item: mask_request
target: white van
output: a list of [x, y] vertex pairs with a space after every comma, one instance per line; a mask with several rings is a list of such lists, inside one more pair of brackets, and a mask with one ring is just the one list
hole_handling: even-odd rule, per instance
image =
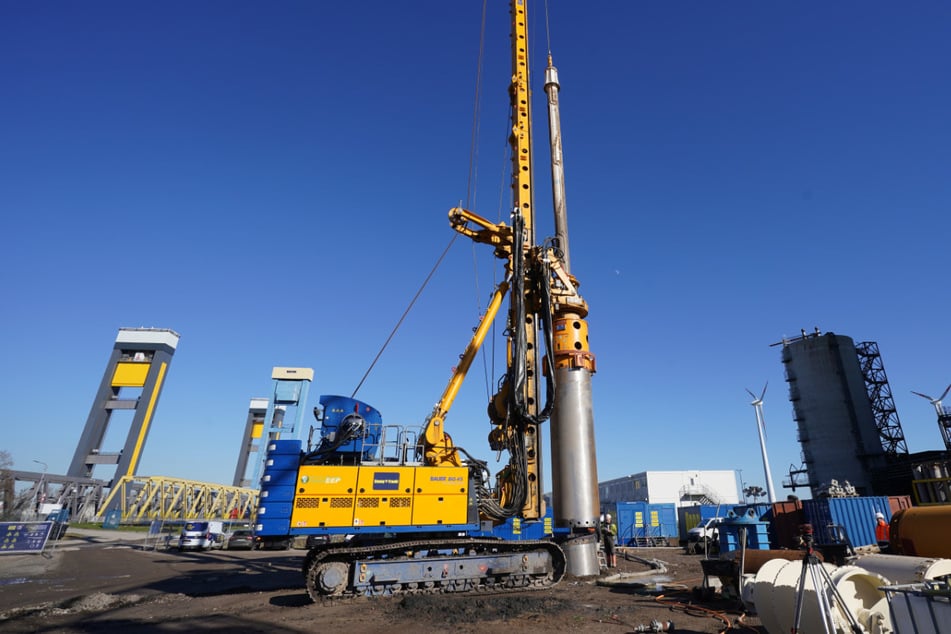
[[223, 546], [223, 541], [217, 538], [222, 534], [222, 523], [211, 521], [193, 521], [185, 523], [182, 529], [179, 541], [179, 550], [182, 551], [190, 549], [201, 550], [220, 548]]
[[697, 526], [689, 530], [688, 534], [686, 550], [689, 553], [703, 554], [706, 552], [718, 552], [719, 548], [719, 540], [718, 526], [724, 519], [720, 517], [714, 517], [702, 522]]

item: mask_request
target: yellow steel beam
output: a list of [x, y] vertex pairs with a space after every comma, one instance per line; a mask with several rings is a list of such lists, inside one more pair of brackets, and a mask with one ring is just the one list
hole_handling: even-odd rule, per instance
[[164, 379], [168, 365], [164, 361], [160, 366], [157, 378], [149, 400], [144, 418], [142, 422], [140, 430], [133, 449], [133, 453], [127, 471], [124, 475], [134, 475], [141, 452], [144, 446], [146, 438], [158, 398]]
[[[512, 58], [512, 72], [510, 88], [511, 114], [512, 185], [514, 201], [524, 220], [525, 240], [522, 245], [512, 245], [513, 257], [523, 257], [528, 260], [535, 245], [535, 215], [533, 203], [533, 174], [531, 96], [530, 92], [527, 0], [511, 0], [512, 29], [511, 34]], [[541, 494], [540, 459], [541, 440], [535, 424], [529, 424], [523, 432], [526, 445], [527, 495], [522, 515], [527, 519], [536, 519], [545, 513]], [[525, 301], [528, 310], [526, 316], [526, 356], [525, 399], [529, 414], [533, 416], [538, 413], [537, 393], [537, 328], [534, 313], [538, 306], [530, 284], [525, 284]]]

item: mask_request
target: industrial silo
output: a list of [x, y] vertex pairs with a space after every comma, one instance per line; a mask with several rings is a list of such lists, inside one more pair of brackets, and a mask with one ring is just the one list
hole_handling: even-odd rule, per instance
[[804, 334], [800, 338], [783, 341], [782, 357], [804, 462], [813, 496], [819, 498], [819, 491], [836, 481], [843, 487], [847, 481], [861, 495], [871, 495], [873, 491], [873, 473], [885, 466], [885, 455], [854, 342], [850, 337], [830, 333], [820, 334], [817, 329], [815, 334]]

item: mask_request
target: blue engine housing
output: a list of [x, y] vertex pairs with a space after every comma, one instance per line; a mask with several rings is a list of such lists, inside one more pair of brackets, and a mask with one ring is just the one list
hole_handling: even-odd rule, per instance
[[[379, 411], [365, 403], [349, 397], [330, 395], [322, 395], [319, 400], [323, 411], [321, 418], [321, 440], [316, 451], [324, 453], [328, 458], [341, 458], [355, 460], [373, 460], [378, 450], [382, 426], [382, 417]], [[349, 435], [347, 439], [340, 442], [340, 435], [352, 432], [355, 416], [361, 419], [359, 433]]]

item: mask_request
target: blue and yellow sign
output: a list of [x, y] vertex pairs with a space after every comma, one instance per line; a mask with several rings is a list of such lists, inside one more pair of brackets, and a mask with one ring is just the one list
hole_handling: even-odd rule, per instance
[[26, 553], [37, 553], [42, 552], [49, 536], [53, 523], [49, 522], [0, 522], [0, 554], [15, 553], [21, 554]]
[[399, 489], [400, 476], [398, 472], [376, 472], [373, 474], [372, 489], [376, 491], [395, 491]]

